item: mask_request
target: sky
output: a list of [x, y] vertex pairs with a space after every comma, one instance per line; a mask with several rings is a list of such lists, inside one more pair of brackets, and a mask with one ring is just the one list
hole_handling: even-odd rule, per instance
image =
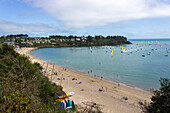
[[27, 34], [30, 36], [38, 36], [61, 35], [75, 35], [79, 36], [96, 35], [101, 35], [105, 36], [110, 35], [120, 35], [125, 36], [129, 39], [143, 39], [160, 38], [158, 39], [166, 38], [170, 38], [170, 0], [0, 0], [0, 36], [4, 35], [13, 34], [21, 34], [19, 33]]

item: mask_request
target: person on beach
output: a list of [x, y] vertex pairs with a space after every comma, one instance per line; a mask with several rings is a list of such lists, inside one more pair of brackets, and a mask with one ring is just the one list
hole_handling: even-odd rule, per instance
[[118, 88], [120, 85], [120, 83], [118, 83]]
[[100, 93], [101, 92], [103, 92], [105, 91], [99, 88]]
[[103, 78], [103, 76], [101, 76], [101, 81]]
[[52, 74], [56, 75], [57, 71], [53, 71], [55, 72]]
[[120, 99], [127, 100], [128, 100], [128, 98], [124, 96], [123, 98]]
[[89, 75], [89, 70], [88, 73]]
[[92, 73], [92, 69], [91, 67], [91, 71]]
[[154, 90], [155, 89], [151, 87], [150, 90], [150, 92], [153, 92]]
[[93, 76], [96, 77], [96, 74]]

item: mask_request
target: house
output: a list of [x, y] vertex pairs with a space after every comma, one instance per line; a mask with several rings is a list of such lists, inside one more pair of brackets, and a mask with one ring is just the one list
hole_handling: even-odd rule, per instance
[[71, 41], [75, 41], [75, 38], [71, 38]]
[[81, 41], [80, 38], [76, 38], [76, 41]]
[[87, 37], [83, 37], [85, 36], [81, 37], [82, 40], [87, 40]]

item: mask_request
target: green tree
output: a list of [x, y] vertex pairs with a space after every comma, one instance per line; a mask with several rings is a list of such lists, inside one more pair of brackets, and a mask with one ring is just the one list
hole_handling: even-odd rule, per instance
[[145, 105], [144, 108], [144, 112], [147, 113], [170, 113], [170, 79], [166, 78], [161, 78], [160, 81], [161, 86], [160, 90], [158, 90], [154, 91], [154, 97], [153, 95], [151, 99], [152, 101], [149, 105]]
[[13, 46], [8, 46], [7, 44], [3, 44], [1, 45], [0, 46], [0, 112], [15, 112], [19, 113], [24, 112], [40, 112], [45, 113], [43, 112], [56, 113], [64, 113], [64, 112], [58, 102], [55, 102], [57, 98], [56, 93], [62, 90], [62, 87], [55, 84], [50, 81], [49, 80], [46, 76], [44, 76], [42, 72], [42, 68], [39, 63], [31, 63], [28, 58], [28, 57], [20, 55], [14, 51], [14, 50]]

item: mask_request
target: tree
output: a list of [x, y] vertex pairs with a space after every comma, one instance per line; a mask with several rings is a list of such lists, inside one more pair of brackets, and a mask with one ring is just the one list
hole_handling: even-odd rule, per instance
[[166, 78], [161, 78], [160, 81], [161, 86], [160, 90], [158, 90], [154, 91], [154, 96], [151, 97], [152, 102], [148, 105], [145, 105], [144, 108], [144, 112], [147, 113], [170, 113], [170, 79]]
[[56, 94], [62, 90], [62, 87], [55, 84], [50, 81], [49, 80], [42, 72], [42, 68], [40, 64], [38, 63], [32, 63], [30, 62], [28, 57], [19, 54], [15, 52], [13, 46], [9, 46], [6, 44], [0, 44], [0, 112], [14, 112], [19, 113], [24, 112], [22, 113], [31, 112], [41, 112], [43, 113], [48, 111], [50, 113], [65, 113], [65, 111], [60, 106], [58, 101], [56, 102], [57, 97]]

